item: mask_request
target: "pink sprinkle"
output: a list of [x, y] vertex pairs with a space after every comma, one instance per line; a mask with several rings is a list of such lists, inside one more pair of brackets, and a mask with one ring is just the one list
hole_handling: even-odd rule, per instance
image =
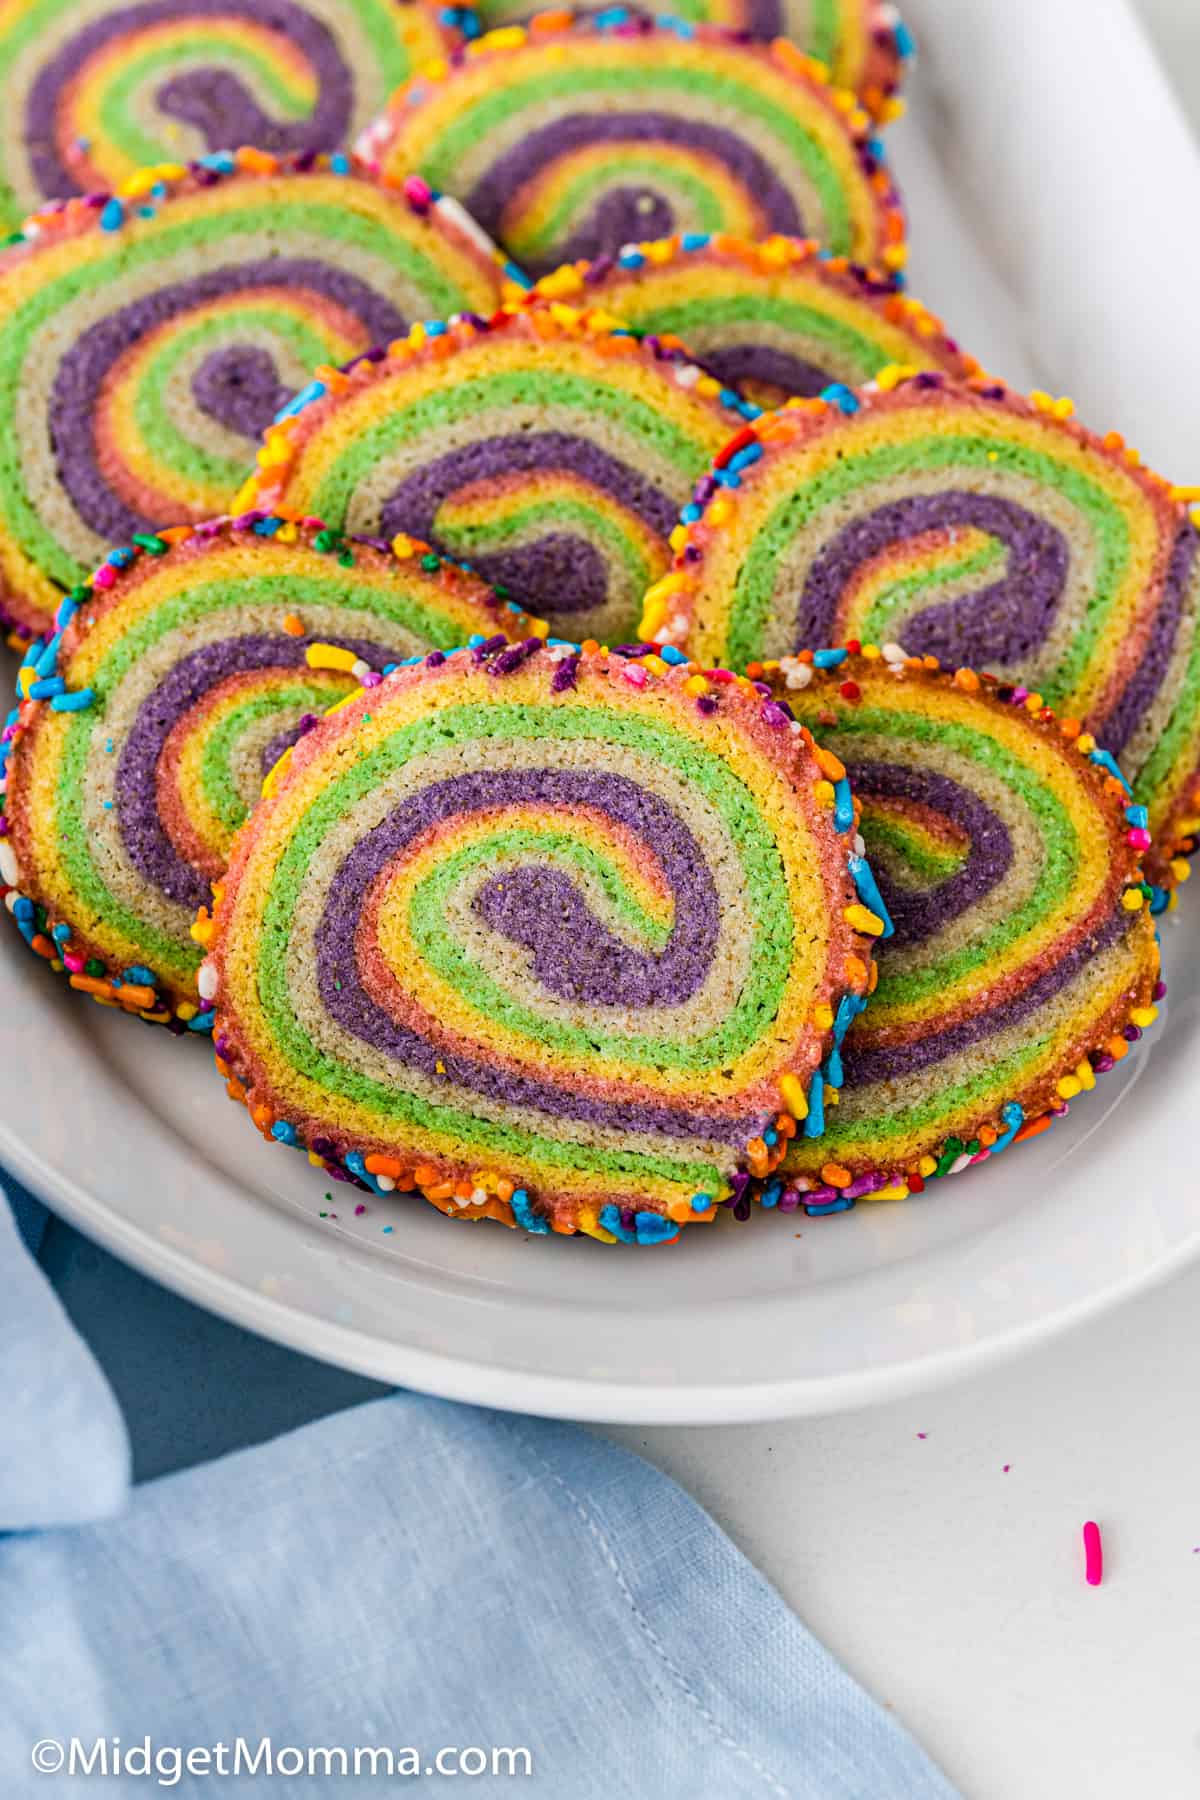
[[1099, 1526], [1093, 1521], [1088, 1521], [1083, 1525], [1082, 1532], [1085, 1557], [1085, 1577], [1088, 1585], [1095, 1586], [1100, 1585], [1103, 1577], [1103, 1554]]
[[109, 564], [103, 564], [95, 573], [92, 578], [92, 586], [104, 589], [112, 586], [116, 578], [116, 571]]
[[1007, 1464], [1003, 1465], [1002, 1472], [1006, 1473], [1010, 1472], [1011, 1466]]
[[1138, 850], [1149, 850], [1152, 840], [1149, 831], [1143, 828], [1131, 828], [1127, 834], [1127, 840], [1132, 847]]
[[624, 677], [628, 683], [642, 689], [646, 685], [646, 670], [638, 664], [634, 663], [626, 666], [623, 671]]
[[923, 1431], [921, 1431], [916, 1434], [918, 1438], [922, 1440], [926, 1439], [928, 1434]]
[[432, 200], [432, 191], [428, 184], [417, 175], [408, 175], [403, 182], [403, 190], [407, 198], [413, 203], [419, 206], [428, 206]]
[[362, 1216], [366, 1211], [366, 1207], [364, 1203], [359, 1203], [355, 1208], [355, 1216]]
[[63, 954], [63, 962], [70, 973], [81, 973], [85, 965], [85, 959], [75, 953], [68, 952]]

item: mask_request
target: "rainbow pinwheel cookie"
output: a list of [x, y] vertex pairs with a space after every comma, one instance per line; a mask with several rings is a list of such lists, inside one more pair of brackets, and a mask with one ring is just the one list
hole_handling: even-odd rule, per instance
[[432, 555], [427, 546], [401, 540], [392, 548], [353, 542], [309, 519], [303, 525], [257, 512], [140, 537], [135, 546], [114, 550], [91, 579], [63, 601], [54, 637], [31, 647], [19, 675], [21, 702], [4, 735], [5, 787], [0, 872], [5, 902], [26, 941], [81, 991], [176, 1029], [208, 1026], [194, 981], [201, 954], [190, 928], [277, 756], [341, 697], [359, 692], [361, 678], [435, 646], [449, 648], [481, 634], [496, 642], [546, 629], [499, 601], [478, 579]]
[[308, 402], [267, 434], [256, 474], [243, 491], [242, 502], [312, 512], [349, 531], [385, 535], [408, 530], [475, 568], [566, 636], [619, 644], [633, 634], [645, 589], [670, 566], [670, 533], [693, 484], [730, 432], [758, 411], [694, 365], [682, 350], [612, 328], [612, 322], [561, 306], [537, 305], [491, 318], [464, 317], [443, 328], [418, 327], [383, 356], [343, 375], [327, 371]]
[[568, 261], [614, 252], [627, 242], [683, 231], [719, 230], [755, 239], [776, 233], [817, 238], [835, 253], [868, 265], [898, 269], [905, 256], [903, 213], [867, 116], [847, 91], [829, 87], [822, 68], [783, 39], [756, 44], [710, 27], [635, 16], [622, 8], [609, 8], [592, 19], [556, 12], [485, 35], [449, 63], [425, 69], [394, 96], [383, 116], [359, 137], [361, 153], [387, 170], [421, 173], [435, 188], [454, 194], [528, 274], [541, 275]]
[[623, 246], [615, 255], [564, 266], [537, 282], [536, 295], [604, 307], [641, 332], [677, 336], [709, 370], [764, 408], [777, 407], [792, 395], [815, 396], [834, 383], [861, 385], [894, 363], [942, 371], [965, 379], [979, 368], [946, 334], [943, 325], [923, 305], [900, 291], [893, 277], [873, 274], [821, 250], [815, 241], [775, 236], [759, 243], [719, 234], [700, 233]]
[[264, 1134], [379, 1192], [416, 1190], [449, 1215], [643, 1244], [662, 1243], [777, 1166], [789, 1137], [820, 1119], [826, 1064], [870, 984], [871, 945], [885, 924], [860, 895], [874, 893], [864, 862], [852, 853], [855, 816], [848, 789], [834, 789], [809, 737], [782, 706], [743, 678], [532, 639], [505, 649], [482, 644], [396, 672], [308, 734], [270, 779], [221, 883], [199, 990], [212, 1005], [219, 1067]]
[[748, 427], [727, 445], [684, 513], [675, 568], [648, 598], [641, 634], [733, 667], [855, 637], [990, 671], [1039, 694], [1064, 717], [1077, 720], [1120, 761], [1147, 816], [1155, 848], [1148, 865], [1155, 882], [1167, 886], [1187, 873], [1179, 857], [1200, 826], [1200, 535], [1181, 496], [1141, 464], [1116, 433], [1097, 438], [1070, 418], [1070, 403], [1038, 394], [1027, 400], [982, 377], [962, 385], [928, 372], [900, 380], [889, 370], [872, 387], [794, 403]]
[[841, 1051], [842, 1086], [818, 1142], [796, 1135], [782, 1167], [762, 1190], [764, 1202], [821, 1213], [843, 1210], [858, 1198], [900, 1198], [1040, 1131], [1122, 1057], [1157, 1015], [1158, 949], [1139, 857], [1148, 840], [1144, 810], [1133, 803], [1108, 754], [1022, 689], [865, 645], [862, 654], [836, 649], [784, 660], [765, 671], [797, 715], [848, 773], [861, 809], [860, 832], [894, 928], [878, 952], [878, 982], [869, 1007], [851, 1026]]
[[[893, 100], [904, 66], [914, 49], [911, 35], [888, 0], [684, 0], [672, 16], [691, 23], [705, 23], [767, 42], [782, 37], [825, 66], [835, 84], [855, 92], [873, 115], [887, 120], [896, 110]], [[540, 9], [528, 0], [482, 0], [478, 8], [480, 21], [487, 32], [503, 24], [528, 22]]]
[[10, 0], [0, 11], [0, 95], [5, 123], [0, 143], [0, 229], [18, 226], [24, 216], [51, 200], [118, 188], [140, 165], [195, 158], [245, 143], [272, 152], [337, 151], [367, 123], [392, 90], [426, 62], [445, 54], [479, 29], [471, 7], [407, 0]]
[[193, 170], [146, 169], [117, 196], [71, 201], [35, 216], [0, 257], [0, 611], [31, 636], [49, 625], [62, 593], [82, 580], [109, 547], [142, 532], [227, 511], [264, 427], [324, 363], [340, 363], [405, 331], [413, 320], [494, 305], [501, 279], [492, 248], [455, 203], [436, 200], [422, 182], [409, 189], [382, 181], [346, 156], [281, 161], [257, 150], [218, 154]]

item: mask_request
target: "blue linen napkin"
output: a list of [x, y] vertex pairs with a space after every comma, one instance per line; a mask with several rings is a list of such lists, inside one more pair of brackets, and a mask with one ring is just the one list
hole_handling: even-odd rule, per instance
[[[276, 1776], [173, 1775], [176, 1748], [261, 1751], [262, 1740], [306, 1758], [309, 1747], [415, 1749], [422, 1767], [443, 1747], [528, 1750], [533, 1775], [481, 1774], [466, 1784], [481, 1797], [540, 1792], [556, 1800], [953, 1800], [953, 1790], [895, 1722], [849, 1679], [701, 1509], [677, 1485], [628, 1452], [572, 1427], [401, 1394], [357, 1405], [258, 1445], [135, 1487], [117, 1518], [0, 1539], [0, 1792], [17, 1800], [78, 1791], [77, 1779], [33, 1770], [30, 1751], [39, 1741], [142, 1747], [179, 1794], [325, 1796], [341, 1785], [338, 1761], [288, 1762]], [[0, 1412], [0, 1465], [37, 1456], [65, 1432], [51, 1463], [92, 1490], [98, 1470], [110, 1505], [124, 1441], [101, 1378], [0, 1208], [0, 1291], [36, 1289], [36, 1304], [24, 1303], [23, 1362], [6, 1362], [8, 1401]], [[59, 1393], [43, 1413], [11, 1398], [43, 1358], [59, 1368]], [[130, 1800], [156, 1788], [136, 1764], [103, 1788]], [[106, 1428], [80, 1435], [85, 1408]]]

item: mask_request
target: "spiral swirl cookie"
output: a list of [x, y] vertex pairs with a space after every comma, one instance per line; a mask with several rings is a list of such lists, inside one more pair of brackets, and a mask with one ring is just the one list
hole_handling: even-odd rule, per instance
[[445, 328], [418, 327], [383, 358], [339, 376], [327, 371], [309, 403], [269, 432], [243, 502], [315, 513], [347, 531], [390, 536], [405, 530], [464, 560], [551, 623], [562, 636], [618, 643], [632, 635], [646, 587], [670, 566], [669, 537], [692, 484], [727, 435], [758, 411], [692, 364], [682, 350], [633, 336], [568, 307], [537, 305], [521, 312], [458, 319]]
[[419, 0], [9, 0], [0, 13], [0, 85], [5, 123], [0, 139], [0, 223], [8, 230], [48, 200], [118, 188], [139, 166], [203, 156], [241, 143], [280, 153], [339, 150], [379, 111], [389, 93], [423, 64], [447, 53], [479, 28], [470, 7], [419, 4]]
[[710, 27], [634, 17], [623, 8], [609, 8], [591, 20], [557, 12], [486, 35], [450, 64], [424, 70], [392, 99], [385, 114], [358, 140], [363, 156], [389, 170], [419, 172], [436, 188], [453, 194], [530, 275], [546, 274], [563, 262], [615, 252], [625, 243], [681, 231], [724, 231], [754, 239], [777, 233], [818, 238], [836, 253], [870, 265], [899, 268], [905, 256], [903, 214], [866, 115], [847, 92], [828, 86], [821, 67], [781, 38], [768, 45], [744, 41]]
[[776, 237], [757, 243], [724, 235], [689, 234], [625, 246], [614, 256], [564, 266], [537, 282], [535, 293], [555, 300], [585, 296], [588, 304], [605, 307], [638, 331], [678, 336], [706, 367], [764, 408], [778, 407], [791, 396], [818, 396], [829, 384], [864, 384], [889, 365], [904, 364], [916, 369], [940, 369], [964, 380], [979, 368], [946, 334], [943, 325], [917, 301], [900, 292], [893, 277], [872, 274], [821, 251], [815, 241]]
[[[672, 16], [692, 24], [705, 23], [758, 40], [784, 38], [826, 67], [836, 85], [855, 92], [873, 115], [886, 120], [895, 111], [892, 101], [899, 85], [904, 64], [913, 52], [913, 39], [893, 7], [884, 0], [683, 0]], [[539, 9], [528, 0], [481, 0], [478, 10], [481, 23], [488, 32], [501, 25], [527, 22]]]
[[779, 1173], [764, 1190], [766, 1201], [819, 1212], [841, 1210], [858, 1198], [898, 1198], [1038, 1132], [1120, 1058], [1157, 1014], [1158, 952], [1139, 865], [1147, 820], [1092, 739], [1020, 690], [976, 674], [865, 646], [862, 655], [839, 649], [771, 665], [771, 675], [794, 712], [847, 771], [862, 809], [860, 831], [895, 930], [879, 950], [877, 988], [865, 1013], [853, 1021], [843, 1047], [841, 1097], [818, 1144], [796, 1136]]
[[423, 182], [406, 189], [381, 181], [344, 156], [283, 162], [256, 151], [219, 154], [199, 169], [144, 170], [123, 196], [73, 201], [35, 217], [0, 261], [0, 606], [31, 634], [49, 624], [62, 591], [78, 583], [111, 546], [166, 523], [191, 522], [228, 509], [263, 429], [321, 365], [343, 361], [401, 334], [417, 319], [494, 306], [501, 276], [491, 248], [455, 203], [435, 200]]
[[842, 1018], [860, 1006], [881, 921], [857, 896], [848, 861], [854, 807], [844, 815], [803, 728], [747, 680], [532, 640], [491, 653], [486, 644], [399, 671], [300, 741], [238, 840], [218, 900], [200, 991], [215, 1000], [214, 1042], [225, 1074], [263, 1132], [372, 1187], [418, 1189], [444, 1212], [644, 1244], [657, 1244], [778, 1163], [789, 1136], [821, 1110], [823, 1071]]
[[642, 634], [686, 647], [694, 657], [739, 666], [801, 648], [851, 640], [894, 642], [949, 663], [990, 669], [1040, 695], [1065, 717], [1078, 719], [1123, 764], [1138, 803], [1146, 807], [1156, 848], [1148, 867], [1161, 885], [1187, 871], [1174, 855], [1200, 827], [1200, 536], [1181, 497], [1139, 463], [1116, 433], [1098, 439], [1069, 418], [1070, 403], [1035, 395], [1028, 401], [983, 378], [961, 386], [929, 372], [898, 381], [889, 370], [875, 387], [794, 403], [732, 441], [684, 514], [677, 567], [648, 599]]
[[194, 984], [200, 953], [190, 928], [264, 779], [282, 751], [332, 704], [401, 659], [482, 636], [497, 643], [544, 628], [501, 603], [475, 578], [410, 542], [388, 547], [352, 543], [313, 520], [301, 525], [259, 512], [141, 537], [135, 546], [114, 550], [92, 579], [63, 601], [54, 637], [31, 648], [20, 673], [21, 704], [5, 732], [6, 786], [0, 865], [8, 908], [31, 946], [70, 976], [71, 986], [160, 1022], [202, 1030], [209, 1021]]

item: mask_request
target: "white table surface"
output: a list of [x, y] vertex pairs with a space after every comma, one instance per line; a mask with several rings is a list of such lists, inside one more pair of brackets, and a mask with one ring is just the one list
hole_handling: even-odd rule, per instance
[[[844, 1664], [906, 1723], [972, 1800], [1197, 1800], [1200, 1779], [1200, 1267], [1088, 1328], [979, 1379], [914, 1400], [855, 1414], [762, 1427], [615, 1429], [610, 1434], [672, 1473], [707, 1507]], [[1200, 0], [1137, 0], [1191, 117], [1200, 123]], [[1080, 1527], [1090, 1517], [1101, 1523], [1106, 1555], [1105, 1582], [1095, 1590], [1084, 1582]]]

